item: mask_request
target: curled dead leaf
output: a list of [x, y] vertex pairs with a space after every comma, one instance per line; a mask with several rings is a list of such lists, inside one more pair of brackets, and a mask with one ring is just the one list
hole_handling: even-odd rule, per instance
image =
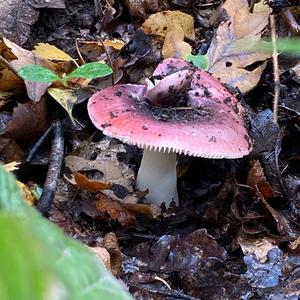
[[112, 272], [115, 276], [119, 274], [121, 269], [122, 261], [122, 255], [118, 244], [118, 240], [116, 235], [112, 232], [105, 234], [103, 241], [103, 244], [106, 249], [110, 255], [111, 261], [111, 270]]

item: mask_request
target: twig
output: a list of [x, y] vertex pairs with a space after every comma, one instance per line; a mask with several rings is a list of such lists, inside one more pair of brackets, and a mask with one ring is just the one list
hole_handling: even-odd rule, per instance
[[270, 21], [271, 33], [272, 40], [273, 54], [272, 52], [273, 66], [274, 86], [274, 90], [273, 111], [273, 119], [274, 123], [278, 126], [278, 110], [280, 91], [280, 81], [279, 74], [278, 55], [276, 41], [276, 24], [275, 15], [271, 13], [270, 17]]
[[172, 289], [170, 290], [164, 290], [153, 287], [152, 287], [145, 285], [130, 284], [131, 287], [135, 287], [140, 289], [144, 289], [150, 292], [150, 293], [160, 295], [177, 299], [190, 300], [202, 300], [199, 298], [197, 298], [184, 294], [180, 291]]
[[85, 64], [85, 60], [83, 59], [82, 55], [78, 46], [78, 41], [75, 37], [75, 44], [78, 55], [81, 60], [83, 64]]
[[109, 53], [108, 52], [106, 47], [100, 35], [101, 33], [101, 31], [98, 37], [99, 40], [101, 44], [104, 49], [105, 52], [111, 68], [112, 68], [112, 82], [113, 86], [115, 84], [115, 80], [114, 71], [113, 64]]
[[59, 120], [53, 122], [51, 127], [53, 135], [51, 151], [48, 170], [46, 178], [44, 185], [43, 192], [37, 206], [39, 210], [43, 215], [47, 216], [49, 211], [51, 208], [58, 183], [58, 180], [60, 173], [63, 157], [64, 144], [64, 140], [62, 128], [61, 124]]

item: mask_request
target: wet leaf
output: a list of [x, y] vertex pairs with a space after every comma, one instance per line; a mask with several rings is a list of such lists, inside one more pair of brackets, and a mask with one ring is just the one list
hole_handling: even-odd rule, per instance
[[18, 144], [23, 144], [28, 145], [28, 143], [33, 142], [48, 126], [48, 116], [46, 104], [46, 99], [44, 98], [40, 102], [34, 103], [36, 102], [29, 101], [24, 104], [19, 104], [14, 108], [12, 118], [7, 125], [5, 134], [10, 137], [14, 139]]
[[111, 67], [103, 63], [95, 62], [91, 62], [93, 63], [88, 63], [81, 66], [76, 69], [65, 77], [66, 79], [73, 78], [83, 77], [84, 78], [93, 79], [99, 77], [103, 77], [112, 74], [112, 70]]
[[234, 87], [238, 87], [242, 92], [246, 92], [253, 88], [258, 82], [262, 72], [266, 64], [262, 64], [251, 70], [246, 68], [257, 62], [264, 62], [270, 55], [254, 49], [243, 49], [240, 45], [248, 45], [250, 39], [252, 44], [261, 39], [262, 32], [268, 23], [268, 17], [270, 12], [269, 8], [261, 3], [255, 5], [255, 9], [253, 13], [249, 13], [249, 8], [247, 0], [227, 0], [223, 6], [230, 18], [229, 20], [221, 24], [218, 28], [207, 53], [209, 62], [209, 66], [208, 70], [216, 77], [221, 78], [221, 81]]
[[47, 43], [39, 43], [38, 45], [34, 46], [34, 50], [32, 52], [34, 53], [41, 58], [49, 60], [66, 61], [70, 61], [74, 59], [69, 55], [55, 46]]
[[47, 91], [50, 95], [53, 98], [65, 109], [69, 116], [73, 124], [75, 124], [75, 122], [72, 113], [73, 108], [77, 101], [77, 98], [76, 91], [69, 89], [49, 88], [48, 87]]
[[96, 208], [98, 211], [103, 212], [108, 214], [112, 220], [119, 222], [121, 225], [126, 227], [133, 224], [135, 222], [135, 218], [134, 214], [128, 211], [123, 204], [122, 205], [119, 201], [113, 200], [102, 194], [98, 194], [96, 197], [96, 203], [95, 201]]
[[74, 178], [78, 187], [82, 188], [90, 192], [98, 192], [102, 190], [104, 190], [111, 189], [113, 185], [94, 180], [92, 180], [81, 174], [77, 172], [76, 171]]
[[23, 79], [32, 81], [36, 82], [47, 83], [51, 84], [55, 81], [59, 81], [61, 78], [48, 69], [45, 68], [38, 65], [37, 65], [30, 64], [26, 66], [21, 68], [18, 72], [19, 76], [21, 76]]

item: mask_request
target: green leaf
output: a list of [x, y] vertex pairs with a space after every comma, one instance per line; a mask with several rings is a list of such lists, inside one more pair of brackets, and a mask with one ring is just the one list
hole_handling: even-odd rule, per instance
[[190, 54], [185, 57], [185, 60], [192, 63], [199, 68], [203, 70], [207, 70], [208, 68], [208, 56], [206, 55], [194, 55]]
[[13, 176], [0, 167], [0, 244], [0, 300], [7, 300], [15, 299], [22, 300], [30, 299], [35, 300], [52, 299], [83, 300], [87, 299], [92, 300], [104, 299], [117, 300], [128, 300], [132, 299], [119, 283], [105, 268], [96, 256], [80, 243], [67, 237], [58, 227], [42, 217], [35, 209], [24, 204], [20, 191]]
[[30, 64], [23, 67], [18, 71], [18, 75], [24, 79], [36, 82], [48, 83], [52, 83], [52, 82], [61, 80], [61, 78], [48, 69], [43, 67], [39, 65]]
[[81, 66], [66, 76], [65, 78], [69, 79], [70, 78], [76, 78], [80, 77], [90, 79], [106, 76], [112, 74], [112, 70], [111, 67], [103, 63], [95, 62], [91, 62], [93, 63], [88, 63]]

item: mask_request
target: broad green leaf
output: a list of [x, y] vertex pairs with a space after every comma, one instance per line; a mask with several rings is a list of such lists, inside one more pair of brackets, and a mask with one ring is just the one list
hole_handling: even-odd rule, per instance
[[65, 78], [69, 79], [70, 78], [78, 78], [80, 77], [90, 79], [106, 76], [112, 74], [112, 70], [111, 67], [103, 63], [95, 62], [91, 62], [93, 63], [88, 63], [81, 66], [66, 76]]
[[24, 79], [36, 82], [50, 83], [61, 80], [61, 78], [48, 69], [38, 65], [37, 65], [30, 64], [23, 67], [18, 71], [18, 75]]
[[24, 204], [13, 176], [0, 167], [0, 269], [0, 300], [10, 300], [14, 299], [23, 300], [31, 299], [36, 300], [52, 299], [81, 300], [87, 299], [92, 300], [104, 299], [115, 300], [129, 300], [133, 298], [122, 288], [118, 282], [105, 268], [96, 256], [80, 243], [67, 237], [60, 229], [37, 213], [35, 209]]
[[185, 60], [192, 63], [199, 68], [203, 70], [207, 70], [208, 68], [208, 56], [206, 55], [194, 55], [190, 54], [185, 57]]
[[68, 89], [48, 88], [48, 93], [64, 108], [67, 112], [71, 119], [73, 124], [75, 123], [72, 115], [72, 111], [77, 99], [76, 93], [74, 90]]

